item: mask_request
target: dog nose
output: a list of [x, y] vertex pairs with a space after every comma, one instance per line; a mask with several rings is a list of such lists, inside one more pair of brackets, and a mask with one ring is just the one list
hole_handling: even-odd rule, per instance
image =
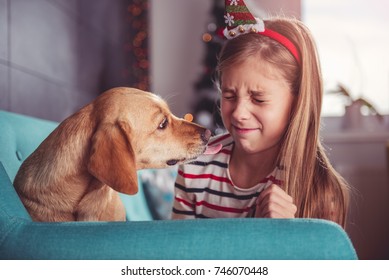
[[201, 135], [201, 139], [202, 139], [204, 143], [207, 143], [208, 142], [210, 138], [212, 133], [211, 132], [210, 130], [206, 129]]

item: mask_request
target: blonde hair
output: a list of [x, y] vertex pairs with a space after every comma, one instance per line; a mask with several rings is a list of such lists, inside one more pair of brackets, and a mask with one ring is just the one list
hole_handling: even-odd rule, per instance
[[321, 71], [315, 43], [310, 32], [306, 26], [296, 19], [284, 18], [274, 18], [264, 22], [266, 27], [283, 35], [293, 42], [299, 51], [300, 59], [300, 65], [288, 50], [276, 41], [267, 37], [252, 33], [243, 35], [228, 41], [223, 47], [219, 56], [217, 71], [219, 85], [223, 70], [239, 62], [252, 55], [256, 55], [278, 68], [289, 85], [292, 92], [295, 96], [291, 112], [289, 124], [282, 139], [277, 164], [284, 170], [283, 187], [286, 192], [292, 196], [298, 209], [296, 215], [297, 217], [312, 218], [319, 218], [331, 220], [345, 227], [349, 200], [349, 187], [345, 181], [332, 166], [325, 153], [319, 137], [321, 108], [323, 95]]

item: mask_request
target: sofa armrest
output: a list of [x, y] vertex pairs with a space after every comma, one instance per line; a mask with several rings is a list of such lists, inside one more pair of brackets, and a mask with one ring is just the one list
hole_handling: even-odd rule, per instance
[[195, 259], [357, 259], [355, 251], [345, 232], [336, 224], [322, 220], [306, 219], [217, 219], [172, 221], [114, 222], [98, 222], [43, 223], [31, 222], [21, 219], [12, 221], [11, 230], [0, 244], [0, 257], [7, 259], [128, 259], [133, 260], [140, 259], [159, 260], [168, 259], [172, 260]]

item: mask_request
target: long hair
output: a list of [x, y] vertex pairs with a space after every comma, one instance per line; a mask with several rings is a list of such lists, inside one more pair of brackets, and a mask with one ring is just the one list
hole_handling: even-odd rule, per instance
[[266, 27], [283, 35], [293, 42], [300, 52], [300, 65], [288, 50], [276, 41], [267, 37], [252, 33], [239, 36], [225, 43], [218, 58], [217, 75], [217, 81], [220, 86], [223, 70], [253, 55], [266, 61], [281, 71], [295, 97], [292, 106], [289, 123], [280, 144], [280, 150], [277, 160], [277, 165], [283, 170], [282, 187], [288, 194], [292, 196], [297, 207], [296, 217], [313, 218], [319, 218], [331, 220], [345, 227], [349, 200], [349, 188], [346, 182], [333, 168], [326, 155], [319, 136], [321, 112], [323, 93], [320, 65], [315, 43], [310, 32], [305, 25], [296, 19], [284, 18], [275, 18], [265, 21]]

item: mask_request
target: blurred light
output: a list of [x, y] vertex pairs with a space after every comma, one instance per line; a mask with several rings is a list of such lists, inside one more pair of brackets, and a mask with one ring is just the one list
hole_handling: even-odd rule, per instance
[[213, 118], [212, 114], [206, 111], [201, 111], [196, 115], [196, 119], [199, 124], [205, 127], [210, 127], [212, 126]]
[[206, 42], [210, 42], [212, 39], [212, 35], [208, 33], [204, 33], [202, 37], [203, 41]]
[[194, 118], [192, 114], [188, 113], [186, 115], [185, 113], [184, 119], [189, 122], [192, 122]]
[[217, 29], [217, 25], [215, 23], [211, 23], [207, 25], [209, 26], [207, 27], [209, 32], [215, 32]]

